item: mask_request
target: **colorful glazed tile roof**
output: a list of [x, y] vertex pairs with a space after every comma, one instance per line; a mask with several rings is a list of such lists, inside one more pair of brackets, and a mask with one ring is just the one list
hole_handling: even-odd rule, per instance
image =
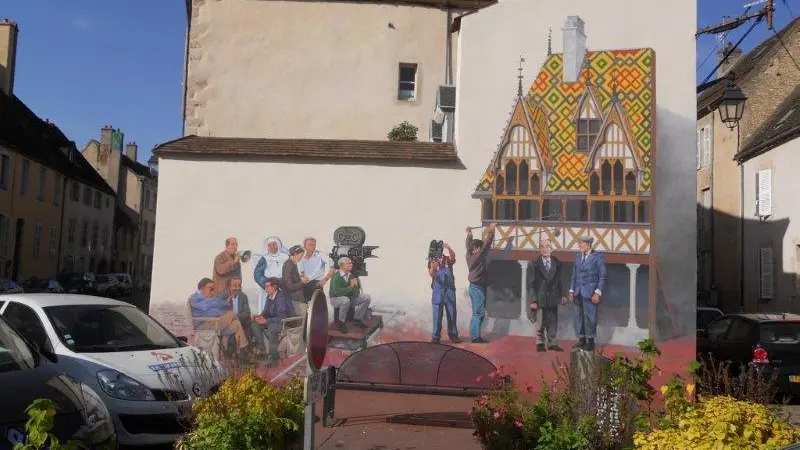
[[[652, 141], [654, 98], [654, 51], [650, 49], [634, 49], [587, 52], [587, 62], [576, 83], [563, 83], [561, 79], [563, 54], [552, 54], [547, 57], [529, 91], [528, 103], [537, 143], [547, 142], [546, 158], [552, 162], [552, 173], [547, 188], [551, 191], [588, 191], [588, 176], [584, 169], [588, 154], [574, 152], [576, 145], [576, 127], [574, 119], [578, 105], [584, 93], [587, 80], [592, 84], [604, 115], [609, 114], [614, 91], [626, 118], [629, 132], [634, 140], [644, 166], [642, 189], [650, 190], [651, 174], [650, 159], [652, 148]], [[491, 191], [495, 156], [478, 184], [476, 193]]]

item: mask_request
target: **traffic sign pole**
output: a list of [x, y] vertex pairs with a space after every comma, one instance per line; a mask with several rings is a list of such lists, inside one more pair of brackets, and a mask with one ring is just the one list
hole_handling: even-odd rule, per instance
[[[316, 395], [312, 395], [315, 391], [312, 387], [312, 377], [321, 369], [327, 352], [328, 336], [328, 317], [327, 300], [324, 293], [321, 289], [317, 289], [313, 294], [310, 300], [306, 320], [306, 352], [307, 364], [305, 384], [305, 397], [304, 450], [314, 450], [314, 426]], [[325, 382], [329, 382], [326, 377]]]

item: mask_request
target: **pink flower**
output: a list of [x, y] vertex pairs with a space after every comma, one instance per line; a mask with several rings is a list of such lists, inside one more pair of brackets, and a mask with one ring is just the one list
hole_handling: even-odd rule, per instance
[[523, 423], [521, 421], [517, 420], [514, 423], [514, 425], [521, 429], [522, 427], [523, 429]]
[[498, 411], [496, 411], [493, 415], [493, 416], [495, 419], [499, 419], [501, 415], [502, 414]]

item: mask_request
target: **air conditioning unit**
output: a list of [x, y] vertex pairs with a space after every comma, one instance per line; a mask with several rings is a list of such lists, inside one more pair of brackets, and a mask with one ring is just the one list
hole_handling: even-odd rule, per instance
[[430, 124], [429, 135], [430, 133], [430, 142], [442, 142], [442, 128], [443, 128], [441, 124], [437, 124], [433, 119]]
[[454, 113], [456, 106], [456, 87], [451, 85], [440, 85], [437, 91], [437, 107], [441, 109], [444, 113]]

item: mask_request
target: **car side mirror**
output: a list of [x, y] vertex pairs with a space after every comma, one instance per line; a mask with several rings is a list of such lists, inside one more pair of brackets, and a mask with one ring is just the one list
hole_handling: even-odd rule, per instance
[[177, 340], [186, 344], [188, 344], [188, 337], [184, 336], [176, 336]]

